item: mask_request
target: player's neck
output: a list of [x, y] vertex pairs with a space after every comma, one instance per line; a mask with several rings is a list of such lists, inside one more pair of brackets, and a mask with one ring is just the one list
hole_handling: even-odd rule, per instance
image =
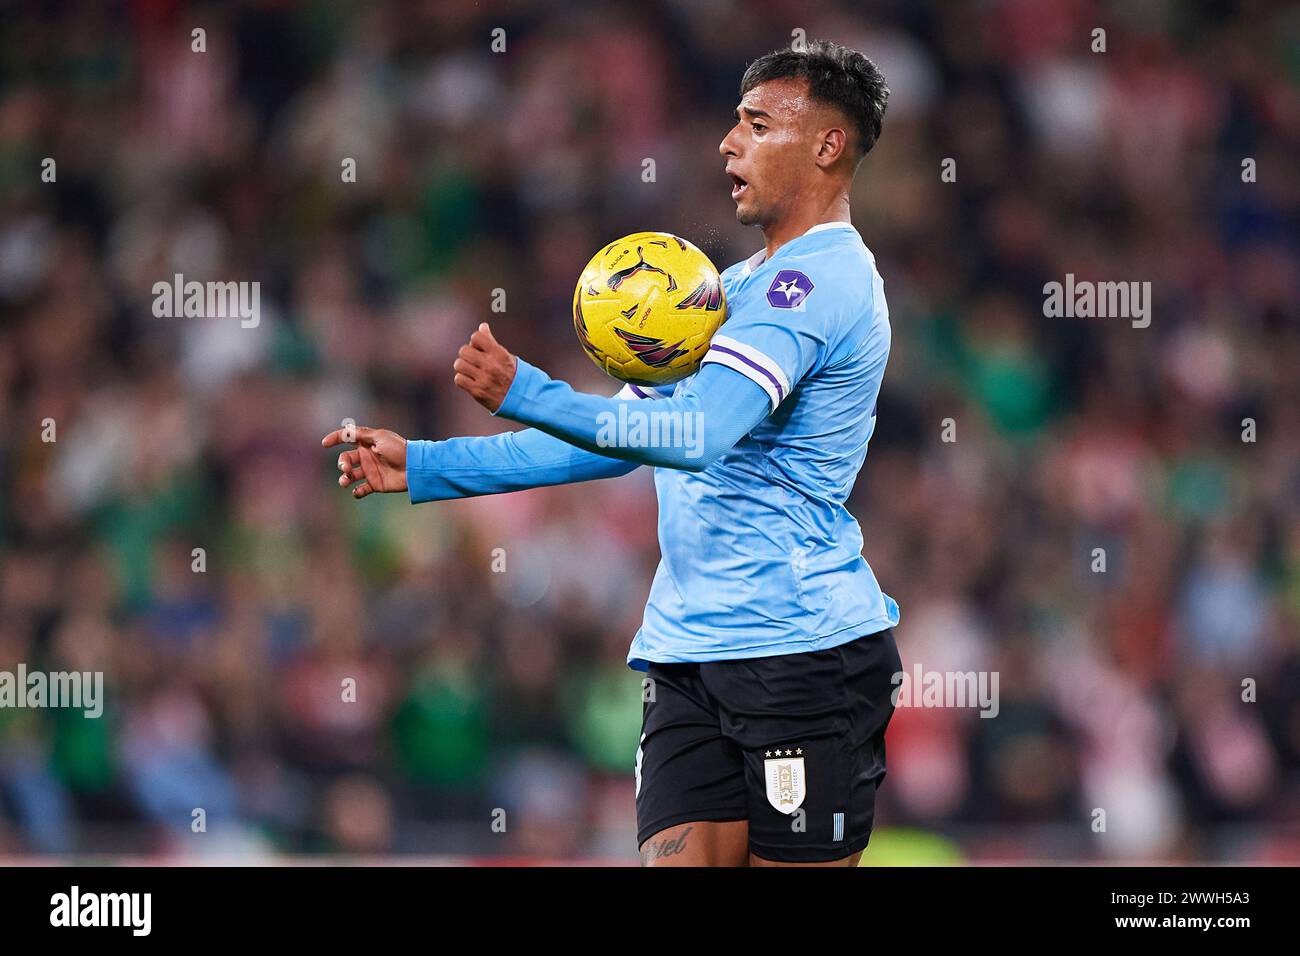
[[771, 259], [778, 249], [786, 243], [804, 234], [815, 226], [826, 223], [839, 222], [851, 223], [850, 207], [847, 195], [841, 194], [828, 204], [821, 204], [798, 211], [776, 222], [767, 225], [762, 228], [765, 241], [765, 259]]

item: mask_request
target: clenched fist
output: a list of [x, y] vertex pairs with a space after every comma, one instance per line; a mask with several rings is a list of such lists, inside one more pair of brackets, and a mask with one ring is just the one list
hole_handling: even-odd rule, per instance
[[469, 342], [459, 350], [458, 357], [454, 363], [456, 385], [493, 413], [498, 411], [514, 379], [516, 368], [516, 358], [495, 340], [487, 323], [482, 323], [471, 336]]

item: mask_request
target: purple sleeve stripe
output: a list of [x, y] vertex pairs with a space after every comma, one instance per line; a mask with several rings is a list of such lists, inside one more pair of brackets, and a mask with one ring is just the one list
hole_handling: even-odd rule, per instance
[[713, 344], [711, 350], [721, 352], [737, 358], [748, 366], [763, 374], [775, 387], [778, 397], [778, 402], [784, 398], [784, 390], [779, 380], [768, 370], [740, 353], [721, 345]]
[[647, 399], [652, 397], [636, 385], [629, 383], [629, 386], [633, 393], [637, 395], [638, 397]]

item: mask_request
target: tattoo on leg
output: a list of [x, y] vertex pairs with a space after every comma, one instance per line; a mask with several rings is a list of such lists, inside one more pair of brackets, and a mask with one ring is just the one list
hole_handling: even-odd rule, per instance
[[693, 827], [688, 826], [674, 841], [666, 838], [658, 841], [648, 841], [641, 850], [641, 866], [647, 865], [650, 861], [683, 853], [686, 847], [687, 838]]

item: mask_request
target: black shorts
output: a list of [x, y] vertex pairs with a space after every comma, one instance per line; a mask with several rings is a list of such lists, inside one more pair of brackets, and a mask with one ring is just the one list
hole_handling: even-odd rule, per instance
[[685, 822], [748, 820], [750, 849], [759, 858], [782, 862], [827, 862], [845, 857], [866, 848], [873, 823], [876, 790], [885, 775], [885, 731], [893, 712], [891, 695], [902, 664], [890, 629], [827, 650], [734, 661], [650, 665], [637, 768], [638, 845], [665, 829]]

